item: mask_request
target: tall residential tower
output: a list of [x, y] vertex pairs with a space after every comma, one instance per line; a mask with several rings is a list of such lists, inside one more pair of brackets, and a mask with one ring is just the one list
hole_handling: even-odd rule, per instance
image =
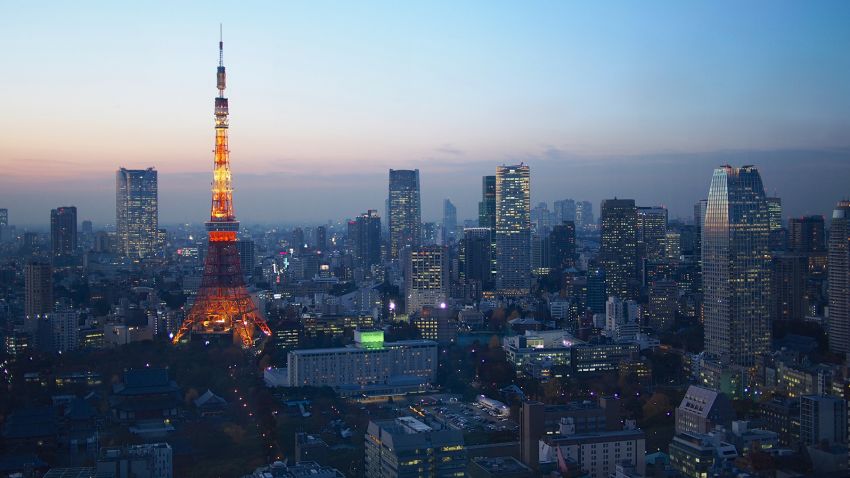
[[401, 251], [406, 247], [415, 247], [421, 244], [422, 236], [420, 190], [419, 170], [397, 170], [389, 169], [388, 223], [390, 235], [390, 259], [397, 260]]
[[829, 234], [828, 253], [829, 317], [829, 342], [830, 348], [833, 352], [847, 354], [850, 350], [850, 201], [845, 200], [839, 202], [833, 212]]
[[523, 295], [529, 292], [531, 284], [531, 244], [530, 169], [527, 164], [497, 167], [496, 182], [496, 235], [498, 274], [497, 280], [499, 292], [506, 295]]
[[51, 210], [50, 220], [51, 228], [51, 249], [53, 257], [62, 256], [70, 256], [75, 254], [77, 249], [77, 209], [73, 206], [68, 207], [61, 207]]

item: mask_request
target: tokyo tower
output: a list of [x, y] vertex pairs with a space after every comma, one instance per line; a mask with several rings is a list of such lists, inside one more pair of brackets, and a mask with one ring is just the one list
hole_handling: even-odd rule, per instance
[[172, 342], [176, 344], [188, 334], [212, 335], [232, 334], [234, 341], [239, 340], [245, 348], [253, 345], [255, 328], [259, 328], [266, 336], [271, 335], [270, 329], [259, 313], [245, 286], [236, 240], [239, 223], [236, 219], [233, 207], [231, 175], [229, 163], [228, 134], [228, 99], [224, 97], [226, 77], [223, 61], [223, 40], [219, 41], [219, 65], [217, 71], [217, 85], [219, 94], [215, 101], [215, 131], [216, 135], [212, 189], [211, 218], [206, 224], [209, 242], [201, 284], [195, 302]]

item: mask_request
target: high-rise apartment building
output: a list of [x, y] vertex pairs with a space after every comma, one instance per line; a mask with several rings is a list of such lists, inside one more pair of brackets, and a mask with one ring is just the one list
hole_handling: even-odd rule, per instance
[[116, 172], [116, 222], [118, 237], [118, 250], [121, 255], [133, 259], [142, 259], [153, 256], [159, 251], [158, 208], [158, 188], [157, 171], [152, 168], [141, 170], [133, 170], [121, 168]]
[[390, 240], [390, 260], [398, 260], [401, 252], [405, 247], [415, 247], [421, 244], [422, 236], [420, 190], [419, 170], [389, 170], [389, 185], [388, 208]]
[[40, 349], [53, 353], [64, 353], [77, 349], [79, 344], [78, 336], [79, 326], [79, 311], [74, 309], [68, 299], [64, 298], [59, 300], [52, 312], [48, 314], [47, 320], [42, 320], [40, 324], [44, 330], [46, 337], [39, 337], [37, 341]]
[[408, 314], [420, 311], [423, 306], [438, 307], [446, 303], [448, 292], [448, 273], [446, 248], [442, 246], [421, 246], [405, 251], [405, 287], [406, 309]]
[[497, 281], [499, 291], [506, 295], [522, 295], [529, 292], [531, 284], [531, 242], [530, 169], [527, 164], [514, 165], [497, 167], [496, 182], [496, 235], [498, 274]]
[[496, 223], [496, 176], [484, 176], [482, 179], [482, 199], [479, 203], [479, 227], [485, 227], [495, 231]]
[[445, 245], [455, 242], [456, 238], [457, 224], [457, 209], [449, 198], [443, 200], [442, 242]]
[[636, 298], [639, 285], [638, 277], [637, 231], [637, 210], [633, 199], [614, 199], [603, 200], [601, 207], [601, 243], [599, 255], [599, 260], [605, 272], [606, 291], [609, 296], [615, 296], [623, 299]]
[[770, 218], [762, 182], [757, 168], [750, 166], [735, 168], [727, 165], [715, 170], [710, 186], [702, 236], [702, 261], [704, 297], [705, 352], [722, 365], [752, 366], [757, 356], [770, 350], [771, 331], [769, 322], [770, 306], [770, 257], [769, 248]]
[[381, 263], [381, 219], [377, 210], [369, 210], [348, 223], [348, 236], [352, 246], [352, 250], [357, 266], [368, 269], [372, 266]]
[[62, 256], [70, 256], [75, 254], [77, 250], [77, 209], [73, 206], [68, 207], [61, 207], [51, 210], [50, 220], [51, 230], [51, 249], [53, 257]]
[[30, 261], [24, 267], [25, 293], [25, 316], [28, 318], [46, 314], [52, 312], [54, 307], [53, 298], [53, 291], [52, 268], [48, 262]]
[[844, 200], [839, 202], [833, 211], [829, 234], [828, 255], [829, 332], [829, 347], [834, 352], [844, 354], [850, 352], [850, 201]]

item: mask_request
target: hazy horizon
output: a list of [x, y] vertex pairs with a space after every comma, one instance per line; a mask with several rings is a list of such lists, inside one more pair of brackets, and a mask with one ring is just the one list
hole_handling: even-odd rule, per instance
[[160, 220], [163, 224], [203, 222], [208, 214], [213, 142], [212, 108], [219, 22], [223, 22], [231, 117], [230, 143], [237, 217], [244, 223], [305, 224], [347, 218], [371, 208], [384, 212], [388, 169], [421, 169], [423, 220], [440, 220], [442, 199], [452, 198], [460, 219], [476, 218], [481, 175], [494, 174], [496, 165], [524, 161], [532, 167], [532, 203], [569, 198], [593, 201], [596, 215], [601, 198], [634, 197], [640, 205], [667, 205], [673, 217], [688, 217], [693, 203], [706, 195], [713, 168], [724, 163], [758, 165], [768, 192], [783, 197], [784, 215], [827, 214], [836, 201], [850, 194], [850, 28], [850, 3], [837, 1], [810, 3], [755, 1], [744, 4], [726, 1], [687, 5], [665, 1], [616, 6], [560, 3], [512, 4], [437, 2], [425, 4], [360, 3], [146, 4], [59, 5], [47, 10], [31, 4], [6, 5], [0, 21], [0, 41], [5, 47], [4, 114], [0, 119], [0, 207], [9, 208], [11, 224], [45, 227], [51, 207], [77, 205], [80, 217], [102, 224], [114, 221], [115, 169], [157, 167], [160, 184]]

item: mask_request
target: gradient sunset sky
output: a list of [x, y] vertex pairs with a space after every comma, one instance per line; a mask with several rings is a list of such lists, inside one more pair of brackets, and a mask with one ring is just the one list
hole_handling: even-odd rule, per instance
[[9, 207], [12, 224], [47, 225], [50, 207], [76, 204], [80, 217], [102, 224], [114, 222], [115, 169], [156, 166], [160, 176], [160, 222], [202, 222], [208, 214], [213, 142], [213, 105], [219, 22], [223, 22], [231, 117], [230, 135], [237, 216], [245, 222], [291, 223], [346, 218], [371, 208], [383, 212], [388, 168], [420, 168], [424, 220], [439, 218], [443, 198], [452, 198], [462, 219], [476, 217], [481, 175], [493, 174], [497, 164], [525, 161], [531, 165], [533, 203], [571, 197], [598, 202], [605, 197], [633, 197], [642, 205], [667, 204], [673, 217], [689, 215], [694, 201], [705, 196], [713, 167], [725, 163], [759, 165], [767, 189], [783, 198], [787, 215], [825, 214], [850, 188], [850, 1], [575, 2], [549, 1], [341, 2], [130, 2], [4, 3], [0, 10], [0, 31], [3, 113], [0, 119], [0, 207]]

